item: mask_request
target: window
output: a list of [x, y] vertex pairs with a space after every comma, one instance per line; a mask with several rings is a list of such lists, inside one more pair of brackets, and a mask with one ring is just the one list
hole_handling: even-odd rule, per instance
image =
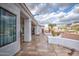
[[4, 46], [5, 45], [9, 44], [15, 41], [16, 41], [16, 15], [15, 15], [12, 13], [0, 7], [0, 47]]

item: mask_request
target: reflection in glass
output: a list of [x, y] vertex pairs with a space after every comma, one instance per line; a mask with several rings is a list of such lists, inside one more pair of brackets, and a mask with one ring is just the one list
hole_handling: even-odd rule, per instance
[[0, 47], [4, 46], [5, 45], [13, 42], [16, 41], [16, 16], [8, 11], [2, 8], [0, 8]]

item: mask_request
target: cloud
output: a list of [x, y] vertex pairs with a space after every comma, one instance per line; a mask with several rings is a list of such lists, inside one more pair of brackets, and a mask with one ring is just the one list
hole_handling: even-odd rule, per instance
[[[60, 21], [58, 20], [65, 16], [65, 13], [63, 12], [61, 12], [57, 14], [53, 12], [54, 13], [46, 14], [41, 16], [41, 20], [40, 21], [42, 22], [39, 22], [43, 24], [44, 22], [44, 24], [51, 23], [57, 23], [55, 22]], [[39, 18], [38, 16], [37, 18]]]
[[63, 10], [64, 7], [64, 9], [71, 4], [67, 3], [28, 3], [25, 5], [27, 5], [33, 14], [42, 14], [51, 13], [51, 11], [56, 11], [60, 9]]
[[[69, 24], [69, 23], [73, 23], [73, 22], [79, 22], [78, 18], [79, 19], [79, 4], [76, 4], [76, 5], [75, 4], [74, 5], [70, 3], [31, 3], [31, 4], [27, 4], [28, 7], [29, 7], [30, 10], [30, 9], [33, 15], [36, 15], [34, 16], [37, 21], [39, 21], [40, 23], [42, 23], [42, 24], [47, 24], [47, 23], [56, 23], [56, 24]], [[68, 12], [66, 12], [67, 10]], [[71, 7], [68, 7], [71, 6]], [[74, 7], [72, 8], [72, 7]], [[75, 5], [75, 6], [74, 6]], [[69, 11], [68, 10], [69, 10]]]
[[26, 3], [26, 4], [30, 10], [36, 9], [35, 8], [37, 5], [38, 7], [40, 3], [32, 3], [34, 4], [30, 3]]
[[65, 13], [63, 12], [61, 12], [57, 14], [54, 12], [53, 12], [49, 14], [42, 15], [42, 20], [48, 20], [52, 18], [58, 18], [59, 19], [64, 17], [65, 15]]
[[79, 22], [79, 13], [77, 8], [79, 7], [77, 7], [75, 8], [64, 16], [64, 17], [59, 20], [58, 23], [55, 24], [70, 24], [75, 22]]
[[33, 14], [43, 14], [48, 12], [48, 11], [47, 7], [45, 3], [40, 3], [34, 4], [36, 3], [29, 3], [31, 4], [27, 4], [27, 5]]
[[75, 7], [73, 11], [75, 13], [79, 13], [79, 6], [75, 6]]

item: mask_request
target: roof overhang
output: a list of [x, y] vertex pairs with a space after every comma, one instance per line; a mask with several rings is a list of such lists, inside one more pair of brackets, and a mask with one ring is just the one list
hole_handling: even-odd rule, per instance
[[[15, 4], [20, 8], [21, 14], [26, 18], [30, 18], [32, 22], [36, 25], [38, 25], [38, 22], [37, 22], [32, 14], [25, 3], [17, 3], [19, 4]], [[23, 15], [23, 14], [24, 14], [25, 15]]]

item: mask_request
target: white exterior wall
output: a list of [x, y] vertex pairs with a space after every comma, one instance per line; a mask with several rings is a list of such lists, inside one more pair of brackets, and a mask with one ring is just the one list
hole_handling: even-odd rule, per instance
[[35, 28], [35, 34], [36, 34], [38, 35], [42, 33], [42, 29], [38, 24]]
[[32, 36], [31, 31], [31, 19], [25, 19], [24, 22], [24, 41], [26, 42], [30, 42], [31, 40], [31, 34]]
[[42, 28], [40, 27], [39, 31], [40, 29], [40, 33], [42, 33]]
[[37, 26], [35, 26], [35, 36], [37, 33]]
[[35, 34], [38, 35], [41, 33], [41, 27], [38, 25], [36, 25], [35, 30]]
[[66, 38], [56, 37], [48, 36], [48, 43], [51, 44], [56, 44], [61, 45], [67, 47], [71, 49], [75, 49], [75, 50], [79, 51], [79, 41], [77, 40], [70, 39]]
[[14, 4], [0, 4], [0, 6], [15, 14], [17, 17], [16, 21], [17, 20], [16, 26], [17, 25], [16, 29], [17, 27], [16, 31], [17, 35], [16, 34], [17, 38], [16, 36], [16, 41], [7, 45], [6, 45], [2, 47], [0, 47], [0, 55], [11, 55], [9, 56], [13, 55], [20, 50], [20, 11], [18, 7]]

